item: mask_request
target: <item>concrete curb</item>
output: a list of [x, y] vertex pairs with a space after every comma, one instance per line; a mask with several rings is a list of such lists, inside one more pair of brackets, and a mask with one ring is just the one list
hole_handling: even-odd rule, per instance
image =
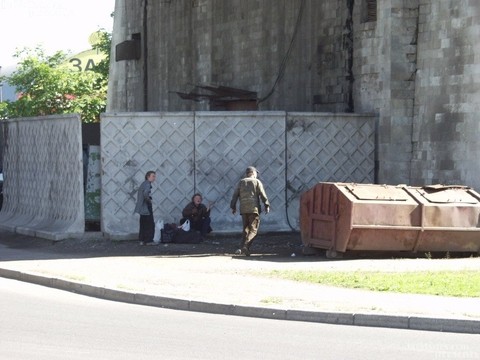
[[471, 320], [406, 316], [333, 312], [279, 309], [207, 302], [143, 294], [89, 285], [72, 281], [42, 276], [9, 269], [0, 268], [0, 277], [21, 281], [102, 299], [141, 305], [165, 308], [175, 310], [191, 311], [227, 315], [262, 318], [282, 320], [312, 322], [330, 324], [358, 326], [378, 327], [417, 330], [476, 334], [480, 334], [480, 320]]

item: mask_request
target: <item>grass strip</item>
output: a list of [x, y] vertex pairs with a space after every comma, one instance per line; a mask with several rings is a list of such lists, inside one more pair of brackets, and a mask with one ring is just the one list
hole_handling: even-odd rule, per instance
[[480, 297], [480, 271], [473, 271], [469, 270], [461, 271], [439, 271], [417, 272], [403, 272], [399, 273], [381, 272], [358, 271], [352, 272], [334, 272], [304, 271], [288, 270], [282, 271], [276, 270], [269, 273], [270, 276], [299, 281], [339, 287], [365, 289], [373, 291], [381, 291], [401, 293], [422, 294], [459, 297]]

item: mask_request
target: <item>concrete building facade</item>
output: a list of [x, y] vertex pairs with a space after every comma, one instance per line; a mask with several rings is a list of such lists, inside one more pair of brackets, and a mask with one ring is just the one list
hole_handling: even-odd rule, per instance
[[480, 189], [480, 120], [480, 47], [477, 40], [480, 35], [480, 2], [475, 0], [170, 0], [116, 0], [108, 106], [108, 112], [241, 110], [374, 113], [378, 115], [377, 138], [377, 178], [379, 183], [419, 185], [437, 183], [466, 185]]

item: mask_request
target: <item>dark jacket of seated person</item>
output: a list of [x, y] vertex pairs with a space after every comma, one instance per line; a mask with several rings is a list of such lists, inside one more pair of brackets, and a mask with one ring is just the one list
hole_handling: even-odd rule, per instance
[[188, 219], [190, 222], [190, 229], [193, 230], [200, 231], [202, 237], [213, 230], [210, 226], [211, 221], [210, 216], [210, 204], [208, 207], [202, 203], [203, 199], [201, 195], [197, 193], [192, 196], [192, 201], [186, 205], [182, 212], [182, 216], [181, 225]]

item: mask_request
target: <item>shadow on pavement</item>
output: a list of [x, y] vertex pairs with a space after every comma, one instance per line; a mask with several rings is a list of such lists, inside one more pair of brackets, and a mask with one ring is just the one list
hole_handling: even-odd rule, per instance
[[[221, 256], [235, 256], [234, 252], [238, 248], [239, 236], [212, 234], [203, 242], [198, 244], [181, 244], [171, 243], [152, 246], [142, 246], [136, 241], [115, 241], [104, 239], [100, 233], [97, 238], [90, 236], [86, 239], [70, 239], [59, 241], [54, 241], [22, 235], [0, 230], [0, 261], [16, 261], [20, 260], [84, 258], [105, 257], [122, 257], [141, 256], [164, 257], [198, 257]], [[285, 259], [289, 262], [292, 253], [302, 254], [302, 246], [299, 232], [277, 234], [273, 233], [258, 234], [252, 249], [255, 254], [252, 259], [261, 259], [261, 254], [270, 259]]]
[[81, 258], [149, 256], [159, 258], [228, 256], [235, 260], [242, 261], [263, 261], [287, 263], [298, 262], [340, 261], [364, 259], [373, 259], [430, 258], [434, 259], [471, 257], [472, 253], [422, 253], [375, 251], [351, 251], [338, 258], [332, 259], [327, 259], [324, 251], [320, 250], [311, 255], [305, 255], [299, 232], [273, 233], [258, 234], [251, 249], [252, 255], [248, 257], [233, 255], [238, 246], [240, 234], [236, 235], [211, 234], [204, 242], [197, 244], [159, 244], [155, 246], [140, 246], [137, 241], [114, 241], [103, 238], [100, 232], [97, 238], [90, 236], [86, 239], [71, 239], [59, 241], [54, 241], [22, 235], [0, 230], [0, 261], [36, 260], [47, 259], [77, 259]]

